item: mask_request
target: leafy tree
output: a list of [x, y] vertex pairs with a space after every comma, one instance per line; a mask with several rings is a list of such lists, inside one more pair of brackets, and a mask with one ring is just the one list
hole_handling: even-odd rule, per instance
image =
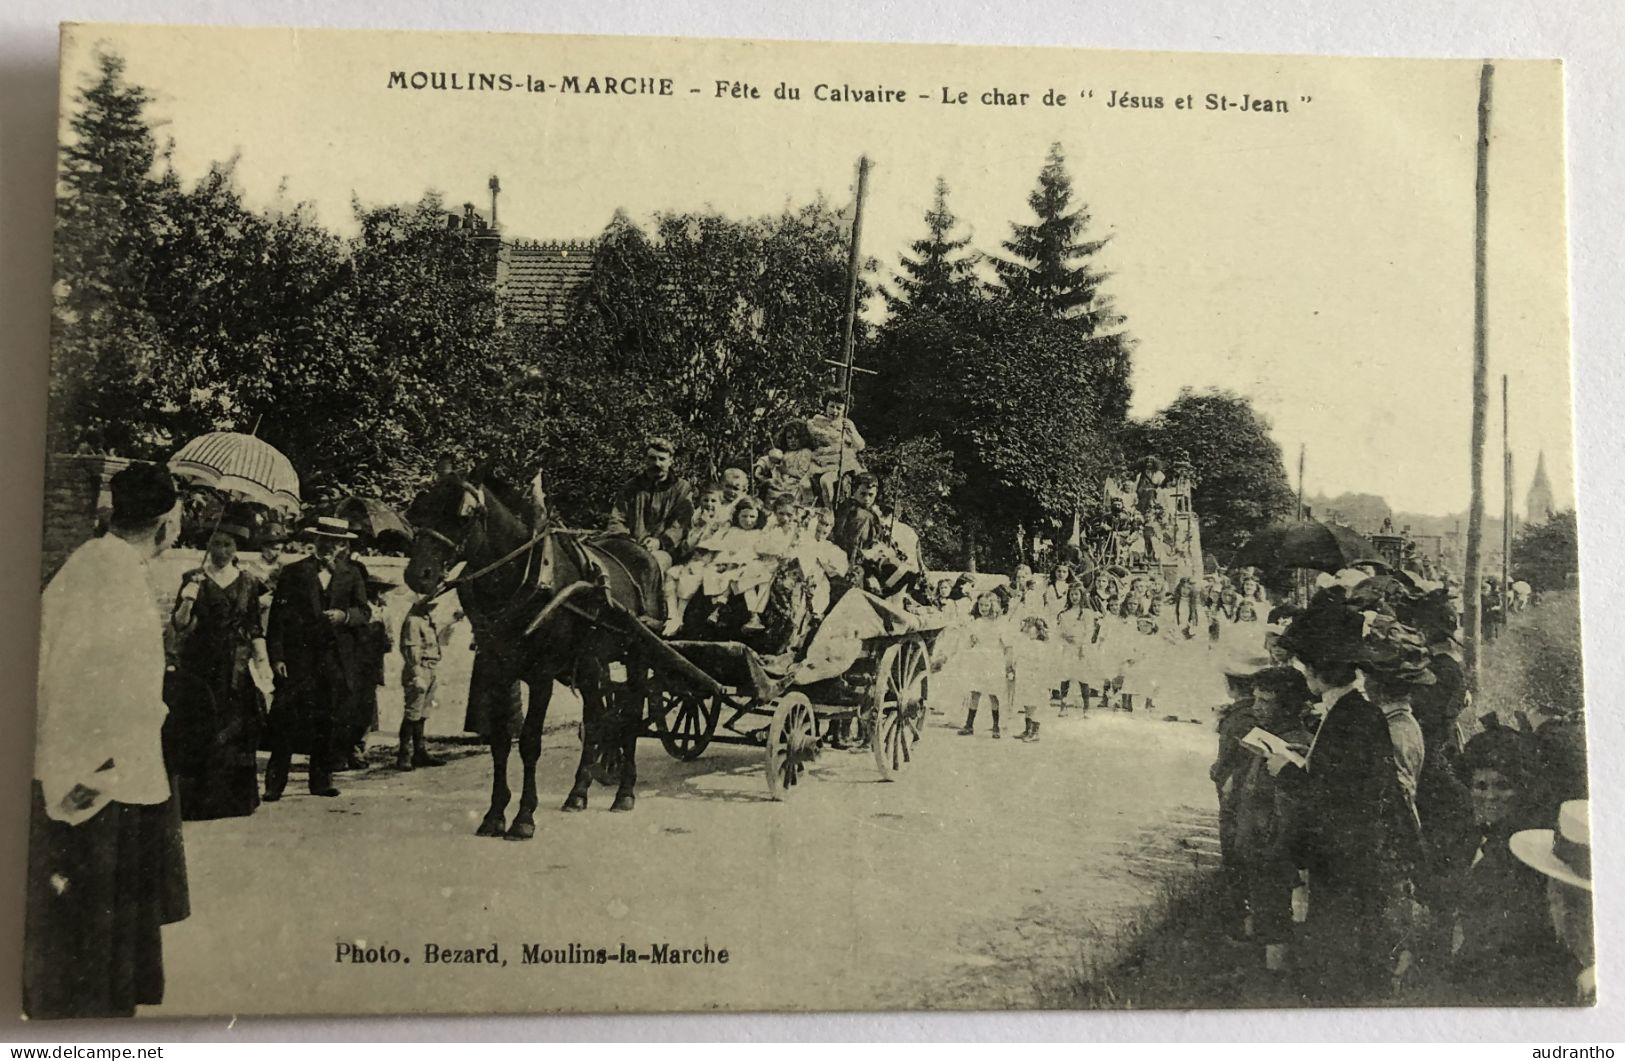
[[965, 532], [964, 562], [1002, 563], [1018, 523], [1030, 528], [1054, 519], [1064, 519], [1098, 493], [1101, 479], [1116, 460], [1118, 423], [1102, 405], [1095, 345], [1114, 342], [1110, 337], [1084, 338], [1072, 324], [1011, 302], [972, 295], [895, 316], [882, 328], [879, 350], [930, 352], [932, 370], [911, 374], [889, 402], [883, 393], [860, 405], [861, 425], [873, 424], [879, 437], [900, 441], [934, 434], [953, 458], [953, 469], [964, 478], [951, 499]]
[[55, 274], [48, 439], [54, 451], [117, 451], [134, 456], [153, 456], [167, 441], [161, 425], [166, 359], [162, 336], [144, 300], [153, 242], [164, 227], [159, 184], [152, 176], [159, 154], [145, 110], [152, 99], [144, 90], [125, 81], [123, 60], [107, 52], [96, 55], [98, 75], [75, 93], [76, 105], [60, 155], [54, 251]]
[[[686, 471], [697, 480], [713, 480], [729, 465], [744, 466], [772, 445], [779, 426], [815, 406], [821, 382], [831, 378], [829, 362], [839, 357], [845, 306], [847, 236], [836, 213], [822, 200], [774, 216], [736, 221], [715, 213], [657, 215], [650, 233], [621, 216], [613, 220], [595, 249], [593, 273], [555, 350], [531, 351], [553, 398], [554, 443], [548, 445], [549, 472], [583, 513], [603, 508], [614, 488], [641, 461], [641, 437], [655, 432], [671, 435], [685, 451]], [[603, 436], [578, 451], [558, 445], [565, 430], [582, 443], [584, 433]]]
[[1535, 589], [1545, 591], [1565, 588], [1571, 585], [1579, 570], [1576, 513], [1572, 509], [1553, 514], [1546, 522], [1525, 524], [1518, 531], [1513, 542], [1511, 565], [1514, 578], [1528, 581]]
[[1192, 500], [1200, 523], [1204, 549], [1224, 559], [1261, 528], [1290, 516], [1296, 504], [1278, 445], [1269, 435], [1269, 424], [1244, 396], [1215, 388], [1197, 391], [1185, 387], [1170, 405], [1144, 422], [1133, 424], [1127, 435], [1125, 451], [1132, 456], [1155, 454], [1167, 463], [1182, 453], [1189, 458], [1197, 481]]
[[955, 469], [953, 456], [935, 435], [924, 435], [872, 447], [865, 454], [866, 466], [879, 479], [882, 497], [900, 506], [903, 520], [919, 533], [925, 567], [937, 569], [956, 566], [961, 556], [962, 542], [961, 516], [954, 503], [955, 494], [964, 486], [965, 476]]

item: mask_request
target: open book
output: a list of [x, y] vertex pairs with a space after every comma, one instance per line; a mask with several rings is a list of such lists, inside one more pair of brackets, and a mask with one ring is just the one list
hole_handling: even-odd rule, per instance
[[1259, 727], [1254, 727], [1240, 739], [1242, 746], [1264, 757], [1278, 754], [1285, 757], [1294, 764], [1301, 768], [1306, 766], [1307, 761], [1305, 757], [1294, 749], [1282, 738]]

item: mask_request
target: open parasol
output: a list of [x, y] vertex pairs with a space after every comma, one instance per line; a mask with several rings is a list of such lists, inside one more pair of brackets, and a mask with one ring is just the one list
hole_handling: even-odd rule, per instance
[[1278, 570], [1284, 568], [1307, 568], [1336, 573], [1357, 563], [1386, 563], [1371, 543], [1348, 527], [1311, 520], [1271, 526], [1257, 533], [1238, 550], [1231, 562], [1232, 567], [1255, 567], [1265, 570]]
[[413, 530], [404, 518], [394, 510], [379, 500], [354, 496], [348, 496], [318, 506], [318, 513], [325, 515], [332, 515], [347, 520], [355, 530], [374, 542], [381, 542], [388, 538], [397, 538], [408, 545], [414, 538]]
[[208, 487], [233, 496], [296, 516], [300, 511], [299, 478], [288, 458], [273, 446], [256, 436], [233, 432], [212, 432], [188, 441], [167, 461], [171, 472], [185, 482]]

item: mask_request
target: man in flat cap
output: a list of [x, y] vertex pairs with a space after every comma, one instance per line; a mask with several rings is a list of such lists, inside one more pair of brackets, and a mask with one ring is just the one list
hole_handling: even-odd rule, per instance
[[694, 508], [693, 484], [673, 471], [675, 448], [667, 438], [655, 437], [647, 442], [645, 469], [626, 483], [617, 496], [608, 521], [607, 533], [629, 536], [656, 555], [663, 569], [669, 568], [672, 556], [682, 551]]
[[139, 462], [122, 470], [111, 480], [112, 510], [108, 533], [77, 548], [44, 590], [25, 938], [24, 1011], [33, 1019], [133, 1015], [137, 1005], [157, 1005], [165, 993], [160, 926], [182, 920], [189, 912], [179, 814], [163, 759], [164, 624], [148, 574], [149, 561], [173, 544], [181, 528], [180, 500], [167, 467]]
[[301, 744], [309, 753], [308, 791], [317, 796], [338, 796], [339, 790], [332, 784], [332, 770], [348, 760], [349, 742], [345, 726], [362, 679], [356, 645], [358, 632], [371, 621], [364, 570], [344, 559], [344, 544], [357, 538], [346, 520], [322, 515], [303, 528], [303, 535], [314, 542], [316, 553], [283, 569], [274, 595], [267, 627], [267, 646], [277, 684], [270, 721], [272, 751], [266, 774], [264, 800], [280, 800], [287, 782], [292, 754]]

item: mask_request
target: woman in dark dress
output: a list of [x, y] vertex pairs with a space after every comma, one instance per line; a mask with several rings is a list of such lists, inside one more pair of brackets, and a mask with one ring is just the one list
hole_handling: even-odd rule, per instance
[[264, 701], [250, 670], [250, 660], [267, 667], [260, 600], [265, 587], [259, 578], [239, 567], [235, 559], [239, 544], [247, 541], [248, 532], [242, 524], [222, 521], [211, 536], [203, 565], [184, 574], [172, 620], [179, 639], [176, 683], [179, 693], [171, 698], [170, 749], [183, 820], [198, 820], [251, 815], [259, 804], [255, 753], [259, 745], [264, 715]]
[[1356, 666], [1370, 663], [1373, 651], [1363, 641], [1364, 618], [1360, 612], [1330, 598], [1296, 618], [1279, 643], [1299, 664], [1311, 692], [1327, 710], [1303, 762], [1273, 754], [1266, 765], [1299, 810], [1294, 848], [1299, 865], [1309, 870], [1309, 911], [1298, 953], [1301, 988], [1306, 1001], [1319, 1004], [1371, 1004], [1388, 995], [1390, 979], [1408, 968], [1409, 935], [1414, 914], [1411, 883], [1420, 848], [1419, 834], [1399, 784], [1387, 719], [1358, 689]]
[[1449, 924], [1453, 930], [1449, 981], [1454, 995], [1439, 1000], [1446, 1005], [1561, 1005], [1569, 1001], [1575, 971], [1548, 922], [1545, 877], [1513, 856], [1508, 842], [1514, 833], [1543, 823], [1532, 782], [1532, 770], [1538, 767], [1533, 738], [1518, 730], [1497, 724], [1473, 737], [1462, 754], [1461, 766], [1470, 783], [1474, 822], [1467, 842], [1473, 847], [1470, 865], [1462, 876]]

